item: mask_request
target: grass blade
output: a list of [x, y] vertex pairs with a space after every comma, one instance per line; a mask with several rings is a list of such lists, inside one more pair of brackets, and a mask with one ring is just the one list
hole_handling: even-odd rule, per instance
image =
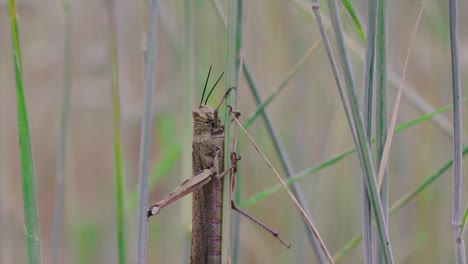
[[[233, 87], [237, 88], [234, 93], [230, 93], [226, 100], [226, 104], [238, 108], [238, 94], [241, 90], [239, 86], [239, 75], [241, 71], [242, 59], [242, 48], [243, 26], [245, 10], [244, 10], [246, 3], [242, 0], [230, 0], [228, 10], [227, 41], [227, 60], [226, 89]], [[231, 260], [231, 247], [232, 233], [237, 236], [240, 223], [238, 217], [234, 218], [231, 224], [231, 216], [230, 203], [233, 197], [231, 191], [225, 191], [223, 195], [223, 204], [225, 205], [223, 209], [223, 219], [224, 219], [222, 235], [222, 250], [222, 259], [226, 259], [229, 264]], [[230, 164], [230, 153], [236, 151], [237, 139], [237, 128], [231, 124], [228, 110], [225, 115], [225, 131], [224, 164]], [[231, 186], [234, 175], [231, 171], [229, 177], [225, 177], [223, 184], [224, 190], [231, 190]], [[232, 254], [234, 263], [237, 263], [237, 255], [239, 239], [234, 237], [233, 242], [234, 254]], [[237, 189], [241, 185], [241, 181], [237, 180]], [[236, 177], [239, 179], [242, 177]]]
[[463, 138], [462, 113], [462, 95], [460, 73], [459, 51], [458, 12], [457, 8], [458, 2], [457, 0], [449, 0], [450, 41], [451, 47], [452, 86], [453, 92], [453, 102], [454, 106], [453, 111], [454, 120], [453, 151], [454, 166], [453, 175], [453, 189], [452, 212], [452, 227], [454, 235], [456, 258], [456, 263], [466, 263], [465, 243], [463, 237], [458, 235], [461, 233], [461, 220], [462, 184], [462, 160]]
[[385, 170], [388, 161], [388, 157], [392, 141], [394, 128], [396, 124], [396, 122], [399, 106], [401, 100], [402, 92], [404, 88], [404, 83], [406, 75], [408, 63], [416, 33], [424, 8], [424, 3], [417, 18], [417, 20], [410, 41], [406, 55], [405, 63], [404, 65], [402, 77], [400, 84], [393, 111], [390, 123], [389, 130], [390, 131], [386, 139], [384, 148], [382, 154], [378, 175], [378, 181], [379, 189], [381, 188]]
[[[375, 115], [376, 125], [376, 151], [375, 155], [377, 163], [377, 167], [383, 168], [382, 183], [380, 190], [380, 196], [382, 204], [384, 216], [387, 223], [388, 223], [388, 179], [387, 166], [381, 164], [384, 148], [387, 138], [387, 100], [387, 59], [386, 44], [387, 20], [387, 4], [386, 0], [379, 0], [375, 3], [378, 6], [376, 14], [377, 31], [376, 46], [377, 44], [376, 61], [376, 111]], [[384, 257], [382, 253], [382, 243], [376, 243], [376, 260], [380, 263], [384, 262]], [[393, 135], [394, 126], [389, 129], [388, 134]], [[394, 111], [399, 108], [395, 107]]]
[[[453, 159], [445, 164], [435, 173], [426, 179], [419, 185], [402, 197], [391, 206], [389, 210], [389, 214], [391, 215], [397, 211], [405, 205], [420, 193], [428, 187], [445, 172], [452, 167], [453, 163]], [[333, 256], [334, 260], [337, 262], [349, 251], [357, 246], [363, 237], [359, 234], [354, 237], [341, 249]], [[462, 155], [465, 156], [468, 152], [468, 147], [464, 147]]]
[[356, 92], [354, 88], [353, 79], [347, 53], [345, 48], [341, 22], [338, 13], [335, 0], [328, 0], [332, 23], [337, 41], [338, 50], [342, 61], [347, 91], [349, 102], [349, 106], [344, 94], [344, 90], [341, 82], [336, 64], [327, 35], [325, 31], [321, 20], [318, 2], [316, 0], [312, 0], [312, 8], [317, 19], [320, 30], [322, 36], [335, 78], [339, 92], [349, 125], [359, 156], [361, 167], [366, 179], [366, 186], [375, 216], [380, 243], [387, 246], [383, 249], [386, 263], [394, 263], [388, 231], [387, 224], [384, 217], [383, 210], [375, 180], [375, 171], [373, 165], [371, 153], [369, 145], [366, 140], [366, 136], [358, 103]]
[[123, 264], [126, 263], [126, 246], [125, 223], [124, 183], [123, 166], [124, 168], [123, 151], [122, 143], [121, 122], [120, 95], [118, 68], [117, 46], [115, 12], [115, 0], [108, 0], [107, 3], [108, 14], [109, 46], [111, 63], [112, 83], [112, 96], [113, 130], [114, 172], [116, 208], [116, 214], [117, 248], [119, 264]]
[[156, 40], [158, 19], [157, 19], [159, 0], [149, 0], [149, 11], [148, 15], [149, 19], [148, 28], [147, 49], [145, 52], [145, 70], [144, 93], [144, 107], [142, 119], [142, 123], [140, 149], [139, 172], [138, 195], [137, 226], [136, 263], [141, 264], [146, 263], [147, 234], [148, 228], [148, 221], [146, 215], [148, 204], [148, 179], [150, 160], [151, 132], [152, 122], [152, 103], [156, 58], [156, 50], [157, 44]]
[[460, 232], [458, 236], [458, 240], [464, 239], [462, 238], [466, 223], [466, 222], [468, 218], [468, 206], [465, 210], [464, 214], [463, 215], [461, 228]]
[[[188, 175], [192, 175], [192, 149], [193, 125], [192, 110], [194, 106], [195, 83], [195, 36], [194, 1], [190, 0], [184, 0], [184, 47], [183, 51], [184, 85], [183, 120], [182, 142], [181, 155], [181, 182], [185, 180]], [[180, 215], [180, 221], [183, 226], [190, 227], [192, 223], [192, 217], [191, 213], [192, 205], [192, 200], [186, 199], [181, 200]], [[191, 228], [184, 228], [184, 232], [182, 234], [184, 241], [183, 246], [187, 255], [189, 255], [191, 243]]]
[[[360, 39], [364, 44], [365, 38], [364, 32], [363, 30], [360, 21], [354, 8], [350, 0], [341, 0], [342, 3], [346, 10], [350, 16], [358, 33]], [[370, 3], [369, 1], [369, 6], [371, 6], [371, 4], [374, 4], [372, 0]]]
[[[324, 169], [340, 161], [351, 154], [356, 152], [356, 148], [350, 148], [344, 152], [312, 168], [303, 171], [299, 173], [290, 179], [289, 178], [286, 182], [288, 185], [303, 179]], [[449, 104], [434, 111], [407, 122], [399, 125], [395, 128], [395, 132], [397, 133], [408, 128], [413, 126], [421, 122], [431, 118], [439, 114], [452, 108], [453, 104]], [[257, 202], [262, 199], [267, 197], [273, 194], [281, 189], [281, 185], [277, 183], [276, 185], [255, 194], [241, 202], [239, 206], [243, 208], [251, 205]], [[377, 140], [373, 137], [372, 142], [374, 142]], [[468, 97], [463, 100], [464, 101], [468, 100]]]
[[61, 2], [65, 17], [65, 37], [64, 60], [64, 88], [60, 120], [59, 143], [58, 142], [59, 149], [57, 167], [57, 189], [54, 213], [54, 220], [52, 230], [52, 263], [55, 264], [59, 263], [59, 259], [61, 240], [62, 217], [63, 211], [64, 194], [66, 173], [67, 141], [70, 94], [71, 80], [71, 43], [72, 27], [69, 3], [64, 1]]
[[19, 36], [19, 31], [17, 22], [16, 5], [15, 0], [8, 0], [13, 54], [13, 58], [16, 82], [17, 110], [17, 116], [19, 144], [21, 167], [24, 215], [25, 233], [27, 245], [27, 258], [29, 264], [41, 263], [40, 232], [38, 214], [37, 200], [36, 181], [31, 146], [31, 141], [29, 129], [27, 109], [24, 92], [22, 74], [22, 66]]
[[[366, 136], [368, 144], [371, 145], [372, 131], [372, 117], [374, 81], [374, 67], [375, 45], [375, 38], [377, 14], [377, 1], [370, 1], [368, 7], [368, 18], [367, 33], [366, 46], [364, 70], [364, 86], [363, 107], [362, 109], [364, 125], [366, 128]], [[364, 259], [365, 263], [373, 263], [372, 224], [372, 216], [371, 205], [366, 188], [365, 177], [361, 172], [361, 208], [362, 212], [361, 219], [362, 231], [364, 238], [363, 247]], [[350, 4], [347, 0], [342, 3], [346, 2]]]

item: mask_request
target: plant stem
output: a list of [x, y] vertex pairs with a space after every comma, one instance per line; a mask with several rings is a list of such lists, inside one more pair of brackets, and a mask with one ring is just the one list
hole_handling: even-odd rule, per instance
[[453, 92], [453, 113], [454, 119], [453, 152], [454, 167], [453, 172], [453, 181], [452, 226], [454, 235], [456, 263], [461, 264], [466, 263], [465, 244], [463, 236], [459, 236], [461, 229], [462, 210], [461, 206], [462, 200], [462, 151], [463, 147], [462, 114], [462, 105], [461, 86], [459, 62], [459, 49], [458, 44], [459, 42], [457, 6], [458, 2], [457, 0], [449, 0], [450, 39], [451, 47], [452, 82]]
[[144, 98], [144, 105], [141, 130], [140, 153], [139, 161], [138, 194], [137, 225], [136, 263], [141, 264], [146, 263], [147, 236], [148, 228], [147, 210], [148, 208], [148, 179], [150, 163], [151, 130], [152, 126], [152, 105], [156, 58], [157, 41], [157, 19], [159, 0], [150, 0], [149, 3], [148, 15], [149, 19], [148, 30], [148, 39], [144, 55], [145, 63]]

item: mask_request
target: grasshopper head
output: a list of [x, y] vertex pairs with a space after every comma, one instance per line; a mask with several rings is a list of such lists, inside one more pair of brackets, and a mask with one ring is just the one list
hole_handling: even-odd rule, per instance
[[204, 141], [212, 135], [217, 135], [223, 133], [224, 128], [219, 119], [217, 115], [217, 111], [212, 108], [205, 105], [202, 105], [192, 110], [192, 113], [194, 121], [194, 135], [198, 135], [198, 141]]
[[193, 118], [196, 123], [213, 123], [214, 121], [214, 109], [205, 105], [202, 105], [197, 108], [193, 109], [192, 112]]

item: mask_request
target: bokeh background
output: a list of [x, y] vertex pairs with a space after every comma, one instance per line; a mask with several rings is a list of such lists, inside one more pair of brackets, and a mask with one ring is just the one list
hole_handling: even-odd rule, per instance
[[[107, 8], [104, 0], [71, 0], [71, 96], [66, 158], [66, 181], [60, 262], [65, 263], [116, 263], [117, 259], [112, 141], [111, 70], [108, 41]], [[354, 145], [320, 35], [308, 1], [270, 0], [254, 0], [246, 2], [243, 45], [245, 58], [250, 64], [262, 97], [266, 98], [276, 89], [288, 72], [316, 41], [321, 43], [267, 109], [297, 173], [329, 159]], [[152, 173], [158, 180], [150, 189], [149, 203], [159, 200], [190, 175], [182, 175], [182, 137], [185, 129], [183, 113], [198, 103], [209, 66], [213, 64], [212, 81], [226, 69], [226, 31], [211, 1], [194, 0], [194, 63], [194, 98], [187, 100], [184, 90], [184, 0], [160, 0], [153, 112]], [[18, 0], [18, 9], [25, 87], [36, 173], [43, 259], [46, 264], [51, 261], [51, 239], [56, 191], [59, 141], [59, 125], [64, 89], [65, 16], [60, 1]], [[147, 31], [147, 2], [140, 0], [116, 0], [117, 39], [125, 173], [126, 226], [128, 261], [134, 262], [136, 240], [136, 198], [141, 118], [143, 105], [144, 51]], [[7, 2], [1, 0], [0, 9], [0, 263], [25, 263], [26, 259], [21, 180], [17, 132], [14, 73]], [[396, 263], [448, 263], [454, 261], [451, 222], [451, 169], [406, 206], [390, 217], [390, 235]], [[428, 0], [418, 29], [407, 73], [407, 89], [413, 97], [403, 96], [397, 123], [409, 121], [423, 114], [420, 100], [435, 109], [452, 102], [447, 1]], [[354, 154], [300, 181], [318, 230], [333, 255], [360, 230], [360, 170], [358, 157]], [[299, 214], [283, 190], [244, 209], [279, 232], [294, 246], [287, 250], [267, 233], [241, 217], [239, 235], [239, 263], [309, 263], [315, 259]], [[436, 171], [452, 157], [451, 137], [429, 119], [395, 135], [389, 161], [389, 197], [391, 204]], [[151, 263], [186, 263], [189, 255], [190, 196], [164, 210], [150, 221], [148, 257]], [[408, 43], [423, 1], [397, 0], [388, 2], [388, 29], [389, 107], [391, 111], [402, 71]], [[241, 132], [239, 147], [242, 158], [239, 174], [240, 201], [275, 184], [275, 176]], [[342, 11], [343, 23], [358, 91], [363, 91], [363, 45], [349, 15]], [[460, 0], [459, 4], [460, 42], [463, 94], [468, 97], [468, 1]], [[260, 117], [248, 130], [283, 176], [279, 161]], [[243, 75], [239, 85], [241, 121], [245, 121], [257, 108]], [[367, 20], [367, 0], [352, 0], [364, 28]], [[362, 263], [362, 250], [359, 246], [342, 258], [341, 263]], [[214, 107], [227, 86], [224, 78], [208, 104]], [[325, 24], [329, 25], [327, 4], [320, 1]], [[467, 139], [468, 107], [464, 105], [464, 132]], [[451, 124], [451, 110], [440, 115]], [[468, 189], [465, 180], [463, 201], [468, 201]], [[227, 15], [227, 0], [219, 3]], [[464, 165], [466, 179], [468, 164], [465, 160]]]

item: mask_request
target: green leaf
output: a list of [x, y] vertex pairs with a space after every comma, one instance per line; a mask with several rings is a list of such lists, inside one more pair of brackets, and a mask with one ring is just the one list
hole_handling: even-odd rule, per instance
[[365, 35], [359, 19], [353, 6], [350, 0], [341, 0], [342, 3], [345, 8], [350, 16], [358, 33], [360, 39], [363, 44], [365, 41]]
[[18, 27], [16, 15], [16, 4], [14, 0], [9, 0], [9, 10], [11, 33], [15, 74], [16, 82], [17, 106], [17, 117], [21, 167], [22, 179], [23, 201], [24, 212], [25, 234], [27, 245], [27, 258], [29, 264], [41, 263], [40, 236], [37, 202], [36, 184], [32, 153], [31, 148], [31, 142], [28, 121], [27, 110], [23, 86], [21, 57], [19, 39]]

